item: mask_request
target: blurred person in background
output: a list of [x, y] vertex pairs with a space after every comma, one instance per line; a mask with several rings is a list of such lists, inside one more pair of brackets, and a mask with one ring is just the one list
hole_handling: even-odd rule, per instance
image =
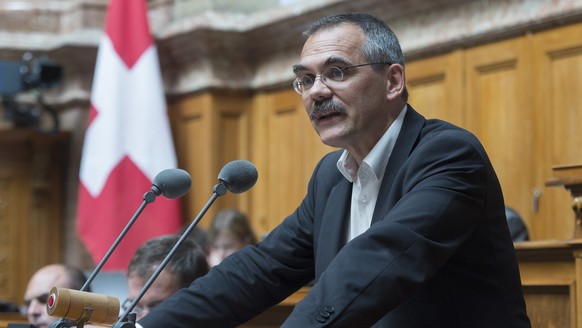
[[517, 211], [510, 207], [506, 206], [505, 210], [508, 226], [510, 231], [511, 237], [514, 242], [521, 242], [529, 240], [529, 236], [528, 229], [523, 219]]
[[[146, 315], [153, 308], [178, 290], [187, 287], [197, 278], [204, 275], [208, 272], [208, 266], [203, 249], [191, 239], [185, 239], [164, 269], [137, 304], [133, 311], [138, 319]], [[122, 310], [126, 311], [146, 283], [179, 239], [179, 235], [166, 235], [146, 241], [135, 253], [128, 267], [128, 298], [122, 303]]]
[[207, 260], [210, 267], [217, 265], [226, 257], [241, 249], [246, 245], [253, 244], [257, 242], [254, 232], [246, 216], [241, 212], [235, 209], [223, 209], [217, 213], [207, 233]]
[[[36, 327], [43, 328], [48, 328], [50, 324], [60, 318], [49, 316], [46, 309], [46, 304], [49, 291], [54, 287], [80, 290], [87, 280], [85, 275], [80, 269], [70, 266], [62, 264], [51, 264], [41, 268], [35, 272], [29, 281], [24, 296], [24, 305], [22, 311], [27, 317], [28, 321]], [[89, 287], [87, 292], [91, 291]]]

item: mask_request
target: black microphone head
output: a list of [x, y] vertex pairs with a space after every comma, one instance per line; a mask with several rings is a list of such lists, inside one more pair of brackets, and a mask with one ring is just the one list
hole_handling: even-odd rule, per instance
[[152, 186], [152, 190], [157, 188], [159, 192], [156, 193], [156, 195], [162, 194], [166, 198], [172, 199], [181, 197], [189, 191], [191, 186], [191, 178], [188, 172], [184, 170], [175, 168], [176, 169], [167, 169], [157, 174], [153, 180]]
[[253, 187], [258, 178], [258, 173], [256, 167], [251, 162], [244, 160], [236, 160], [226, 164], [221, 170], [218, 176], [219, 181], [225, 184], [228, 190], [235, 194], [242, 193]]

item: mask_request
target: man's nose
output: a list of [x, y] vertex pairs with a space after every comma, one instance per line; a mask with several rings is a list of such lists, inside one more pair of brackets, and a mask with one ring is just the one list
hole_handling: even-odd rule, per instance
[[327, 86], [321, 76], [316, 76], [313, 83], [312, 87], [307, 91], [311, 93], [310, 94], [311, 98], [318, 100], [322, 99], [327, 98], [331, 95], [331, 88]]

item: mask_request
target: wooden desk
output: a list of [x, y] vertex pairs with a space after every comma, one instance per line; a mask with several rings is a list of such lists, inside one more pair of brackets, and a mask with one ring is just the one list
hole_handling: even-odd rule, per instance
[[541, 327], [582, 328], [582, 240], [575, 239], [568, 241], [534, 241], [515, 244], [516, 252], [520, 268], [523, 290], [528, 312], [533, 328]]
[[[539, 328], [555, 327], [564, 328], [582, 328], [582, 238], [566, 241], [533, 241], [514, 244], [520, 268], [524, 294], [527, 305], [528, 314], [532, 322], [532, 328]], [[262, 314], [239, 327], [246, 328], [261, 328], [280, 327], [298, 302], [302, 300], [309, 291], [309, 287], [304, 287], [279, 304], [266, 311]], [[0, 313], [0, 328], [6, 328], [9, 322], [26, 322], [26, 319], [18, 314], [12, 314]]]
[[[528, 312], [533, 328], [546, 328], [550, 327], [563, 328], [582, 328], [582, 238], [566, 241], [532, 241], [515, 244], [516, 251], [521, 273], [522, 284]], [[280, 327], [295, 306], [307, 293], [310, 289], [306, 287], [291, 296], [280, 304], [268, 310], [259, 316], [241, 326], [245, 328], [257, 328]]]
[[23, 316], [18, 313], [12, 313], [0, 312], [0, 328], [6, 328], [9, 323], [28, 323], [27, 318]]
[[264, 312], [258, 316], [239, 327], [246, 328], [271, 328], [280, 327], [282, 324], [291, 313], [295, 305], [305, 297], [309, 290], [309, 287], [304, 287], [277, 305]]

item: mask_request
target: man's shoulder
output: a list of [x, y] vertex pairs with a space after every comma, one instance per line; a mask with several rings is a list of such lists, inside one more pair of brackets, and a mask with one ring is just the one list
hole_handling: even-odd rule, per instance
[[437, 137], [448, 139], [449, 138], [458, 138], [473, 142], [480, 144], [479, 140], [473, 133], [468, 130], [453, 124], [449, 122], [438, 119], [427, 119], [426, 124], [422, 130], [422, 138], [429, 138], [429, 139]]

